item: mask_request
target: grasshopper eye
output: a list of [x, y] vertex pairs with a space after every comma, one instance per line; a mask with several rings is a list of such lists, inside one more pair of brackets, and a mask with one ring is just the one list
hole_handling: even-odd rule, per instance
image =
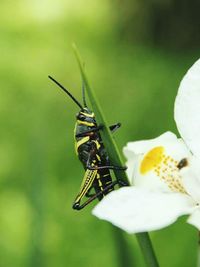
[[85, 116], [81, 114], [78, 114], [77, 117], [77, 119], [82, 120], [86, 119], [85, 118]]

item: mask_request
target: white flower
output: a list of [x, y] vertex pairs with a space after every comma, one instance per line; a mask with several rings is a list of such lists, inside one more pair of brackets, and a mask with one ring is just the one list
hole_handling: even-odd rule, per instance
[[121, 188], [110, 193], [93, 209], [93, 214], [101, 219], [106, 220], [121, 228], [129, 233], [141, 232], [154, 230], [162, 228], [176, 221], [179, 216], [189, 214], [187, 222], [195, 226], [200, 230], [200, 60], [198, 60], [185, 75], [180, 85], [175, 103], [175, 120], [182, 139], [178, 139], [173, 133], [167, 132], [160, 136], [151, 140], [132, 142], [128, 143], [124, 149], [124, 153], [128, 160], [127, 163], [128, 168], [127, 173], [132, 186]]

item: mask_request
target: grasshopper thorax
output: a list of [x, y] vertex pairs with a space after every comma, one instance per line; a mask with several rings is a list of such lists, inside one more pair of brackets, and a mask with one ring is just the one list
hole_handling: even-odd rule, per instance
[[96, 122], [94, 113], [91, 111], [86, 107], [83, 108], [83, 109], [79, 111], [79, 112], [76, 116], [78, 124], [81, 124], [92, 127], [96, 126]]

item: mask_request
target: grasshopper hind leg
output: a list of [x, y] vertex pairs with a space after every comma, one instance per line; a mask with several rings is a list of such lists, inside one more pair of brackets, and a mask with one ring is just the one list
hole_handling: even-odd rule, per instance
[[116, 185], [116, 184], [120, 184], [119, 183], [118, 181], [113, 181], [102, 190], [95, 194], [87, 200], [82, 204], [80, 204], [80, 200], [74, 203], [72, 207], [72, 208], [76, 210], [80, 210], [84, 208], [86, 206], [93, 201], [98, 198], [100, 200], [102, 199], [104, 195], [109, 193], [111, 191], [108, 191]]

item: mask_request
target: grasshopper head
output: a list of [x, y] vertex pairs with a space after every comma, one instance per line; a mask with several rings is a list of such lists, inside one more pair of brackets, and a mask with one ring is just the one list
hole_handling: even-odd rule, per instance
[[77, 115], [76, 117], [79, 122], [87, 125], [93, 127], [91, 126], [96, 126], [96, 122], [94, 113], [91, 111], [86, 107], [84, 107]]

